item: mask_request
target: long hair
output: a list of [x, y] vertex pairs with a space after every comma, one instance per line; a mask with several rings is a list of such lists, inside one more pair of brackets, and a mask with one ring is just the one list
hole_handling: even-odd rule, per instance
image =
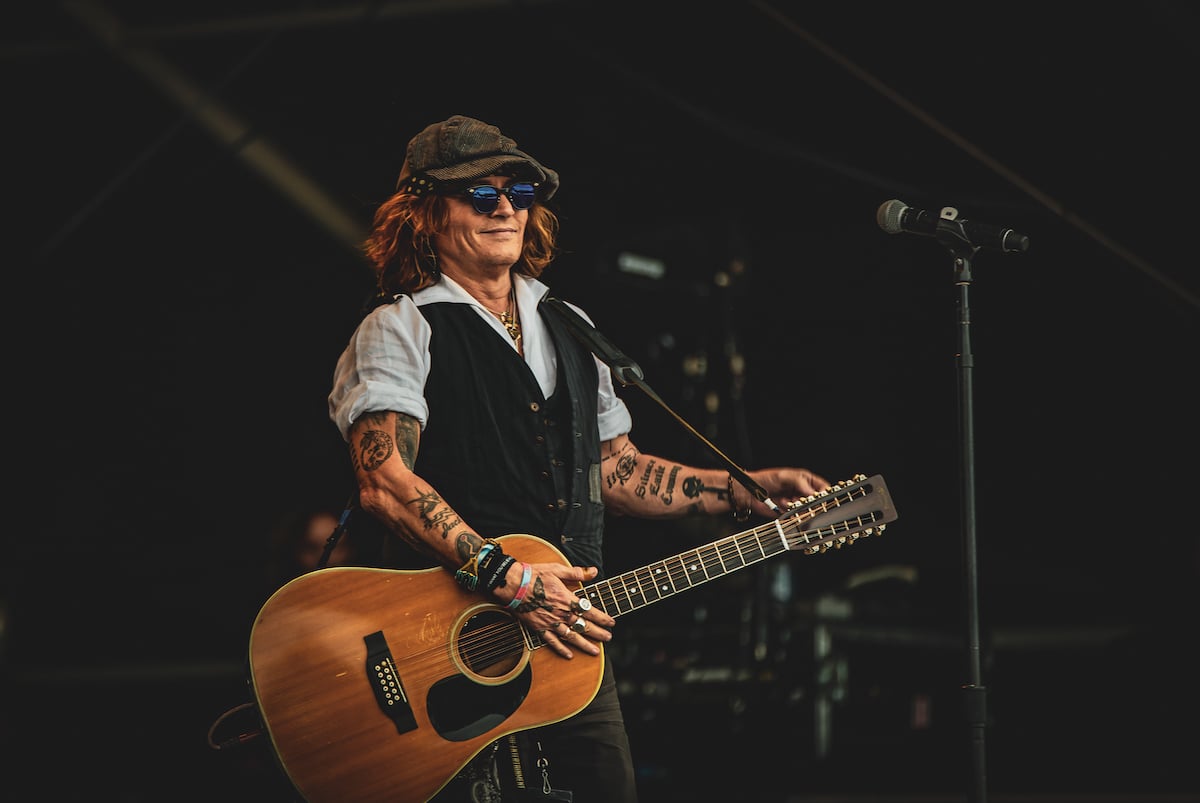
[[[374, 215], [373, 226], [364, 244], [365, 255], [376, 276], [380, 294], [412, 293], [436, 283], [440, 275], [432, 243], [434, 235], [443, 232], [448, 224], [449, 214], [446, 199], [435, 193], [416, 195], [405, 189], [391, 196], [378, 207]], [[559, 223], [556, 215], [539, 201], [531, 207], [525, 228], [521, 256], [513, 270], [522, 275], [538, 278], [556, 255]]]

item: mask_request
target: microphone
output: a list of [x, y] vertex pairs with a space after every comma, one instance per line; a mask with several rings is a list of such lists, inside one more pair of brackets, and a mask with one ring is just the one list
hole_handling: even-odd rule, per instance
[[890, 234], [906, 232], [923, 236], [950, 237], [953, 241], [964, 242], [974, 248], [985, 248], [1006, 252], [1023, 252], [1029, 249], [1029, 238], [1009, 228], [975, 222], [957, 218], [957, 210], [952, 207], [945, 207], [939, 215], [910, 207], [902, 201], [893, 199], [885, 202], [878, 208], [876, 217], [881, 229]]

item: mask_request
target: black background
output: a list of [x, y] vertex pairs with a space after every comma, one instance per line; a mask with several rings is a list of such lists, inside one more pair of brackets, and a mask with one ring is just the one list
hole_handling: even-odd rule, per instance
[[[262, 599], [267, 533], [281, 517], [314, 503], [341, 506], [352, 488], [344, 449], [324, 407], [332, 370], [371, 283], [353, 241], [259, 166], [278, 156], [361, 231], [394, 184], [408, 137], [428, 123], [459, 112], [491, 121], [561, 175], [562, 256], [544, 277], [559, 295], [581, 303], [666, 402], [743, 465], [804, 464], [833, 479], [882, 473], [901, 513], [884, 535], [823, 556], [793, 556], [622, 620], [610, 656], [622, 670], [629, 722], [648, 800], [906, 793], [962, 795], [973, 773], [960, 687], [969, 682], [967, 582], [977, 578], [983, 678], [988, 690], [988, 785], [1002, 795], [1195, 794], [1195, 621], [1200, 552], [1194, 509], [1198, 278], [1190, 241], [1195, 229], [1194, 10], [1185, 3], [1149, 2], [1134, 9], [1024, 2], [956, 7], [787, 3], [255, 3], [12, 3], [3, 35], [9, 268], [10, 424], [30, 446], [9, 468], [24, 486], [4, 563], [5, 754], [53, 799], [228, 800], [250, 793], [239, 762], [208, 749], [205, 732], [219, 714], [247, 697], [242, 666], [249, 627]], [[881, 232], [874, 211], [887, 199], [1015, 228], [1032, 240], [1027, 254], [978, 252], [966, 277], [934, 239]], [[610, 523], [610, 568], [631, 568], [733, 531], [731, 523], [653, 525]], [[675, 420], [634, 388], [624, 389], [642, 449], [707, 460]], [[963, 400], [973, 412], [974, 517], [962, 515]], [[616, 267], [623, 251], [663, 260], [662, 280], [632, 277]], [[960, 393], [961, 299], [969, 300], [972, 392]], [[730, 349], [745, 358], [744, 385], [728, 370]], [[818, 726], [821, 695], [828, 695], [832, 724]]]

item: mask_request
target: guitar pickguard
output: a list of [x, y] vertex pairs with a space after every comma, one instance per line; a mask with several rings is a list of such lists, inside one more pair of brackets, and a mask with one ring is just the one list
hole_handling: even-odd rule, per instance
[[[520, 626], [508, 615], [493, 608], [483, 608], [473, 612], [463, 622], [454, 644], [463, 673], [442, 678], [430, 687], [426, 702], [430, 722], [441, 737], [450, 741], [467, 741], [499, 726], [512, 715], [526, 698], [532, 685], [532, 671], [527, 662], [522, 661], [523, 643]], [[513, 670], [523, 664], [522, 670], [514, 675]]]
[[482, 686], [463, 676], [452, 676], [443, 679], [431, 686], [427, 700], [428, 710], [431, 723], [440, 736], [449, 741], [466, 741], [497, 727], [516, 711], [528, 694], [532, 684], [532, 671], [527, 665], [520, 674], [504, 686]]

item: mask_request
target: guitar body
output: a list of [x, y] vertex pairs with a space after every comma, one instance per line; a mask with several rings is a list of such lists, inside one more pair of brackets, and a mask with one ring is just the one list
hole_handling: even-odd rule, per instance
[[[426, 801], [446, 785], [476, 754], [502, 735], [566, 719], [584, 708], [599, 690], [604, 658], [579, 653], [570, 662], [542, 648], [541, 640], [527, 632], [505, 608], [461, 589], [441, 567], [414, 571], [337, 566], [304, 574], [281, 587], [263, 605], [252, 627], [249, 650], [250, 679], [260, 713], [281, 768], [307, 801]], [[545, 541], [525, 534], [500, 537], [506, 552], [528, 562], [567, 562], [560, 552]]]

